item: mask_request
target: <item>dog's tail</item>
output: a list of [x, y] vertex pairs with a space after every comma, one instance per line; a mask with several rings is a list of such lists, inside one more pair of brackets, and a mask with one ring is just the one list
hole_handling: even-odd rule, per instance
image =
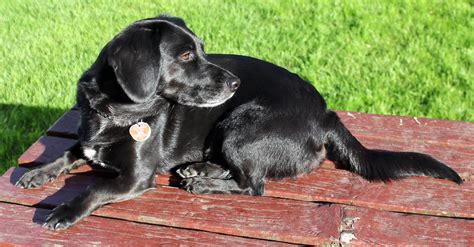
[[325, 136], [325, 146], [327, 151], [328, 159], [336, 163], [338, 167], [349, 170], [358, 174], [370, 181], [388, 181], [391, 179], [397, 179], [412, 176], [430, 176], [436, 178], [443, 178], [451, 180], [461, 185], [462, 180], [456, 172], [444, 164], [428, 155], [414, 152], [395, 152], [383, 150], [373, 150], [365, 148], [346, 128], [334, 112], [329, 111], [327, 115], [328, 130]]

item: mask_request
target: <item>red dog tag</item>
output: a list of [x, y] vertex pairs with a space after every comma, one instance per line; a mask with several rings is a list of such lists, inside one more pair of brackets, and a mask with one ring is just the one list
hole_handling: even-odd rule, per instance
[[133, 125], [129, 128], [129, 132], [132, 138], [136, 141], [141, 142], [146, 140], [150, 137], [151, 131], [151, 129], [149, 125], [145, 122], [139, 122]]

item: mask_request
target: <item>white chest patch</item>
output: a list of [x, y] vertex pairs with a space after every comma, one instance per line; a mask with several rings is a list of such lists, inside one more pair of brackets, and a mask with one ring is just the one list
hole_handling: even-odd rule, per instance
[[95, 156], [97, 152], [96, 150], [88, 148], [85, 148], [83, 151], [84, 156], [91, 160], [94, 160]]
[[99, 165], [105, 168], [110, 168], [115, 169], [112, 167], [110, 167], [105, 163], [97, 159], [97, 151], [93, 149], [89, 148], [84, 148], [83, 151], [84, 156], [94, 163]]

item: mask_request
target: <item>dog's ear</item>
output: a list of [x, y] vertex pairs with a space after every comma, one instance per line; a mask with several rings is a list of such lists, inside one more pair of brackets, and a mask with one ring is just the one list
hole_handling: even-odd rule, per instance
[[108, 64], [112, 67], [115, 73], [117, 81], [127, 96], [133, 101], [138, 103], [146, 101], [155, 94], [158, 84], [160, 76], [160, 58], [159, 43], [160, 39], [158, 29], [139, 27], [133, 27], [126, 30], [120, 34], [109, 43], [107, 49]]

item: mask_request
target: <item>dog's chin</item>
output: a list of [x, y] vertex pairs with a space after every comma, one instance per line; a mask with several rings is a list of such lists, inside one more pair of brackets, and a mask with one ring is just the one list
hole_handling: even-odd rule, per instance
[[187, 106], [197, 107], [204, 108], [209, 108], [216, 107], [223, 104], [224, 103], [231, 98], [235, 94], [233, 93], [228, 96], [222, 99], [214, 100], [209, 100], [205, 102], [198, 102], [178, 100], [177, 99], [176, 103]]
[[198, 107], [207, 108], [215, 107], [221, 105], [231, 98], [232, 98], [235, 93], [232, 93], [227, 97], [221, 100], [209, 101], [206, 102], [201, 104], [197, 104], [194, 106]]

